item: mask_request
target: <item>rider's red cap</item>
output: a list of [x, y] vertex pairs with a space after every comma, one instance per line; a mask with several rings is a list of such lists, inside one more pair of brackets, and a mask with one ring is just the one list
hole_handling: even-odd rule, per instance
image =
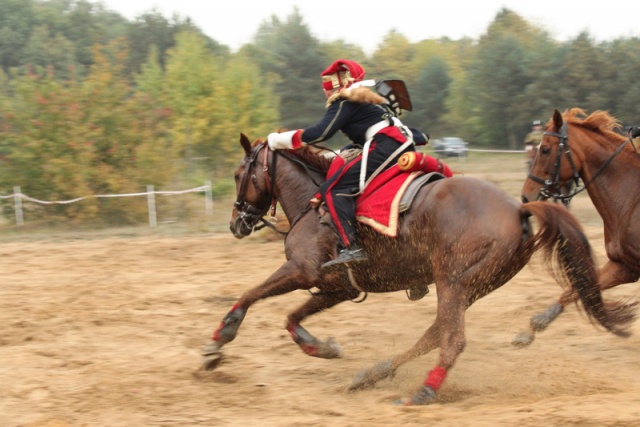
[[323, 89], [327, 90], [327, 91], [349, 87], [352, 83], [362, 81], [365, 76], [365, 71], [361, 65], [354, 61], [343, 59], [339, 59], [334, 62], [325, 70], [321, 73]]

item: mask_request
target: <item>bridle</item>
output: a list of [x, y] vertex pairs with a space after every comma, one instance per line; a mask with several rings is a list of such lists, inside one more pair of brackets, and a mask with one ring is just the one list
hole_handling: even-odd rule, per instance
[[[244, 166], [244, 170], [238, 190], [237, 194], [237, 198], [234, 204], [238, 216], [247, 229], [260, 230], [266, 226], [271, 228], [281, 234], [287, 234], [275, 228], [276, 216], [275, 218], [277, 200], [273, 193], [273, 183], [275, 180], [275, 174], [277, 159], [277, 152], [274, 151], [272, 167], [269, 169], [268, 160], [269, 149], [265, 149], [266, 144], [257, 144], [247, 159], [247, 155], [243, 160]], [[264, 206], [260, 207], [248, 202], [245, 198], [245, 193], [250, 181], [260, 195], [266, 198]], [[263, 156], [262, 170], [267, 188], [264, 190], [258, 185], [258, 178], [255, 173], [251, 173], [254, 169], [259, 154], [264, 148], [264, 158]], [[269, 209], [271, 206], [271, 218], [268, 222], [264, 217]]]
[[[580, 179], [579, 172], [575, 165], [568, 142], [567, 132], [568, 124], [566, 121], [561, 125], [560, 133], [552, 132], [544, 132], [543, 136], [551, 136], [559, 138], [559, 142], [553, 167], [546, 180], [529, 173], [527, 177], [535, 182], [543, 185], [539, 192], [539, 200], [546, 200], [551, 198], [555, 201], [560, 200], [563, 204], [567, 205], [575, 195], [585, 190], [609, 164], [622, 150], [627, 143], [633, 143], [631, 138], [622, 143], [600, 167], [589, 181], [579, 187]], [[572, 167], [572, 179], [575, 184], [575, 186], [571, 193], [566, 195], [562, 194], [560, 190], [560, 174], [561, 160], [564, 154]]]
[[[274, 194], [274, 188], [277, 160], [280, 156], [292, 162], [300, 165], [304, 168], [314, 184], [319, 187], [320, 183], [316, 182], [310, 171], [323, 172], [291, 157], [279, 150], [269, 150], [266, 142], [255, 146], [251, 154], [243, 159], [244, 169], [234, 206], [238, 216], [245, 227], [257, 231], [265, 227], [269, 227], [280, 234], [286, 236], [300, 218], [312, 209], [310, 205], [302, 211], [290, 222], [290, 230], [285, 232], [277, 229], [275, 225], [277, 221], [276, 214], [277, 198]], [[266, 199], [263, 207], [256, 206], [245, 199], [245, 193], [250, 181], [258, 193]], [[263, 150], [262, 170], [265, 179], [266, 191], [259, 186], [257, 174], [251, 173], [257, 165], [261, 165], [258, 161], [259, 153]], [[271, 168], [268, 163], [268, 155], [270, 151], [274, 153]], [[264, 217], [271, 206], [270, 218], [268, 221]]]

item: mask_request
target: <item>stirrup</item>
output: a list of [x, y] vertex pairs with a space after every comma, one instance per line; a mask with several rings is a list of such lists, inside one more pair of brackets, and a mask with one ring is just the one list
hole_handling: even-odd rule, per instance
[[334, 265], [346, 263], [352, 263], [366, 261], [369, 259], [365, 251], [361, 247], [356, 249], [346, 249], [340, 252], [336, 258], [327, 262], [322, 264], [321, 268], [326, 268]]

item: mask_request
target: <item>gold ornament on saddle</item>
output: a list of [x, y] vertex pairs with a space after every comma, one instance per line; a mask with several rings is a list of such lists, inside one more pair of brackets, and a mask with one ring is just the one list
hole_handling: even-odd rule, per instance
[[411, 171], [414, 167], [418, 157], [416, 152], [405, 152], [398, 160], [398, 165], [400, 170], [404, 172], [405, 171]]

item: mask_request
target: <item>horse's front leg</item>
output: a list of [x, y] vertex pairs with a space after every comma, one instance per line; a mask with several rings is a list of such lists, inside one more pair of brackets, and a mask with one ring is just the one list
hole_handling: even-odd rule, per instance
[[300, 272], [295, 263], [287, 261], [262, 284], [244, 293], [240, 299], [234, 304], [229, 312], [225, 315], [217, 329], [213, 333], [212, 340], [203, 347], [202, 352], [203, 359], [202, 370], [212, 370], [218, 367], [223, 358], [222, 347], [236, 338], [239, 329], [250, 306], [262, 299], [287, 293], [299, 289], [308, 289], [313, 286]]
[[328, 292], [322, 291], [313, 295], [312, 298], [299, 308], [288, 316], [286, 328], [294, 341], [298, 344], [303, 352], [311, 356], [328, 359], [341, 357], [342, 353], [339, 345], [331, 338], [326, 341], [322, 341], [316, 338], [299, 324], [305, 318], [311, 315], [334, 306], [339, 303], [347, 300], [356, 298], [359, 293], [355, 289], [348, 287], [335, 291]]

